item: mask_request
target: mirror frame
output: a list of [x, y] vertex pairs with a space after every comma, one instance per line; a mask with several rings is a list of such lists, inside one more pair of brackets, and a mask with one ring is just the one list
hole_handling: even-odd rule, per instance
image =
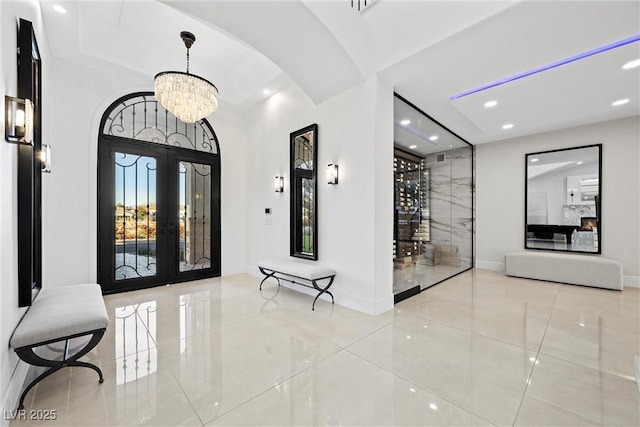
[[[290, 230], [290, 256], [312, 260], [318, 260], [318, 212], [317, 208], [318, 190], [317, 186], [318, 144], [318, 124], [312, 124], [290, 133]], [[297, 189], [298, 185], [297, 182], [301, 171], [308, 171], [308, 169], [302, 169], [296, 168], [295, 161], [295, 148], [296, 138], [309, 132], [313, 132], [313, 145], [312, 149], [313, 163], [313, 167], [310, 171], [310, 175], [312, 180], [313, 198], [313, 213], [312, 217], [313, 225], [313, 229], [311, 234], [312, 240], [312, 253], [307, 253], [296, 249], [298, 240], [302, 238], [300, 230], [303, 218], [296, 219], [296, 212], [301, 210], [302, 199], [298, 193]]]
[[[602, 144], [592, 144], [588, 145], [530, 153], [525, 154], [525, 186], [524, 209], [524, 248], [528, 250], [541, 250], [582, 254], [602, 254]], [[595, 203], [596, 217], [598, 232], [598, 246], [597, 250], [589, 251], [574, 249], [544, 248], [529, 247], [527, 238], [528, 234], [528, 223], [527, 223], [529, 199], [528, 195], [529, 177], [529, 159], [533, 156], [537, 156], [544, 154], [582, 149], [587, 148], [598, 148], [598, 194], [595, 198]]]

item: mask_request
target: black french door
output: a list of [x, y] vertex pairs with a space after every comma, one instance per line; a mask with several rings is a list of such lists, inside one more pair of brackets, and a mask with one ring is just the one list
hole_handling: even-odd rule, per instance
[[98, 185], [98, 280], [106, 294], [216, 276], [220, 276], [220, 163], [218, 155], [177, 147], [112, 136], [102, 135], [99, 142]]

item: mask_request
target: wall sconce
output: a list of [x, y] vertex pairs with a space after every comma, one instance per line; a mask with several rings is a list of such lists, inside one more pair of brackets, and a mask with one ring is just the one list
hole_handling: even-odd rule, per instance
[[327, 183], [333, 185], [338, 184], [338, 166], [339, 165], [331, 163], [327, 165], [326, 172]]
[[29, 99], [25, 99], [17, 98], [5, 95], [5, 110], [6, 114], [5, 121], [5, 141], [12, 143], [33, 144], [33, 105]]
[[46, 144], [42, 144], [42, 149], [40, 153], [40, 158], [42, 170], [42, 172], [47, 173], [51, 173], [51, 146]]
[[276, 176], [274, 180], [274, 186], [275, 192], [280, 193], [282, 193], [284, 190], [284, 177], [282, 176]]

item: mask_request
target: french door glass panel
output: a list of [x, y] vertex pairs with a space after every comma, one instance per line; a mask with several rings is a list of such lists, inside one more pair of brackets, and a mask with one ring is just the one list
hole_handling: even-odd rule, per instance
[[128, 153], [116, 152], [114, 157], [115, 167], [114, 183], [115, 187], [115, 197], [114, 260], [114, 277], [116, 281], [140, 277], [155, 276], [157, 264], [156, 253], [156, 204], [157, 162], [156, 158]]
[[179, 180], [178, 206], [179, 210], [179, 272], [211, 268], [211, 188], [212, 182], [211, 165], [181, 161], [178, 168]]

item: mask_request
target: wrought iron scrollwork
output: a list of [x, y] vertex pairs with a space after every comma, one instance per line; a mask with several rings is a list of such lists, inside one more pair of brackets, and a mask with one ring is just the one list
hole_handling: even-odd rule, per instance
[[204, 119], [193, 123], [184, 123], [168, 111], [156, 100], [152, 93], [135, 95], [121, 99], [111, 106], [109, 115], [103, 121], [102, 134], [185, 148], [209, 153], [218, 154], [218, 144], [214, 132]]

